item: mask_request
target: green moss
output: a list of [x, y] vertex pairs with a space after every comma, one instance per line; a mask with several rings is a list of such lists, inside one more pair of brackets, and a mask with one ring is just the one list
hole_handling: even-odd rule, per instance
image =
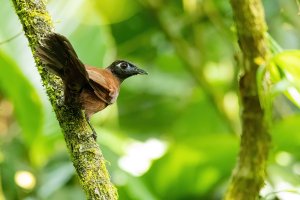
[[[91, 130], [89, 128], [82, 111], [79, 106], [67, 106], [63, 104], [63, 88], [62, 81], [56, 76], [50, 73], [42, 67], [42, 64], [38, 58], [34, 56], [38, 71], [41, 76], [43, 84], [63, 132], [66, 143], [74, 166], [76, 170], [81, 184], [87, 195], [88, 199], [114, 200], [118, 198], [116, 189], [110, 181], [110, 178], [105, 165], [105, 161], [103, 157], [100, 149], [95, 140], [93, 139]], [[23, 26], [24, 31], [32, 51], [35, 55], [35, 48], [43, 37], [52, 31], [53, 27], [52, 20], [45, 7], [45, 2], [41, 0], [12, 0], [17, 14]]]
[[260, 190], [264, 183], [266, 166], [270, 144], [270, 137], [267, 123], [264, 116], [265, 114], [263, 109], [260, 104], [258, 90], [256, 80], [256, 75], [259, 64], [267, 62], [268, 54], [267, 42], [265, 37], [267, 28], [264, 18], [264, 14], [262, 2], [259, 0], [246, 0], [242, 1], [238, 0], [231, 0], [239, 40], [239, 44], [242, 51], [244, 60], [243, 63], [244, 65], [242, 70], [245, 73], [241, 76], [239, 88], [242, 110], [242, 114], [241, 118], [242, 122], [242, 129], [241, 142], [238, 162], [232, 176], [232, 179], [225, 197], [226, 200], [252, 200], [257, 199]]

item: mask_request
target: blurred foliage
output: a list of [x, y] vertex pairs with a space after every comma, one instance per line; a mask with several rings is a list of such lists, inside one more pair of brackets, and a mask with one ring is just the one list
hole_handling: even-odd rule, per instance
[[[71, 41], [83, 62], [96, 66], [106, 66], [117, 58], [130, 60], [149, 72], [149, 76], [135, 77], [124, 82], [117, 104], [110, 107], [93, 117], [92, 122], [98, 133], [98, 140], [108, 164], [112, 179], [118, 188], [120, 199], [132, 200], [189, 199], [221, 199], [235, 162], [238, 149], [240, 127], [239, 122], [239, 108], [237, 94], [238, 60], [236, 40], [230, 5], [228, 1], [209, 0], [141, 1], [118, 0], [114, 1], [59, 1], [51, 0], [48, 7], [53, 19], [56, 31], [67, 36]], [[63, 138], [51, 107], [40, 82], [26, 39], [23, 35], [0, 45], [0, 199], [85, 199], [68, 156]], [[299, 108], [299, 50], [281, 51], [281, 49], [299, 49], [300, 39], [299, 7], [296, 0], [265, 0], [266, 19], [269, 27], [270, 37], [277, 46], [271, 45], [273, 56], [265, 67], [263, 75], [258, 76], [261, 94], [272, 113], [272, 127], [273, 145], [270, 157], [267, 183], [260, 195], [265, 199], [300, 199], [300, 182], [299, 125], [300, 121]], [[0, 0], [0, 42], [12, 37], [22, 30], [10, 1]]]

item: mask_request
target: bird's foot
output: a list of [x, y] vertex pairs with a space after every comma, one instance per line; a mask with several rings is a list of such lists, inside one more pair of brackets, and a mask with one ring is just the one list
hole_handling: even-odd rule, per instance
[[97, 139], [97, 134], [93, 129], [92, 137], [93, 137], [96, 142]]
[[96, 142], [97, 136], [97, 134], [95, 130], [91, 124], [89, 119], [86, 115], [86, 118], [87, 122], [90, 127], [92, 131], [92, 136]]

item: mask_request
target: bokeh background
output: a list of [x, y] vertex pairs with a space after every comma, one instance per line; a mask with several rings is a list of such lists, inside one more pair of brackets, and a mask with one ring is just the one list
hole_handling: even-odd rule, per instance
[[[48, 6], [56, 31], [68, 37], [83, 62], [95, 66], [107, 66], [116, 58], [129, 60], [148, 71], [149, 76], [137, 76], [124, 81], [117, 103], [92, 118], [92, 123], [97, 131], [99, 144], [107, 161], [107, 165], [113, 182], [117, 187], [121, 200], [166, 200], [221, 199], [226, 189], [238, 152], [240, 127], [239, 120], [239, 104], [237, 91], [238, 75], [238, 51], [231, 9], [229, 1], [209, 0], [113, 0], [90, 1], [78, 0], [49, 0]], [[10, 1], [0, 0], [0, 199], [50, 200], [71, 199], [76, 200], [85, 199], [68, 154], [64, 139], [44, 90], [21, 26]], [[261, 193], [262, 199], [300, 199], [300, 135], [299, 131], [300, 119], [298, 108], [281, 95], [275, 97], [272, 130], [272, 147], [269, 160], [267, 183]], [[300, 45], [299, 37], [300, 31], [299, 6], [296, 0], [264, 0], [269, 33], [283, 49], [298, 49]]]

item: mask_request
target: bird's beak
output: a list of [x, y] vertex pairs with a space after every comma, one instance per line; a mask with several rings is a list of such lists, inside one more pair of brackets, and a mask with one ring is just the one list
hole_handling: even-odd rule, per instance
[[136, 74], [144, 75], [148, 75], [149, 74], [145, 71], [139, 68], [136, 68]]

